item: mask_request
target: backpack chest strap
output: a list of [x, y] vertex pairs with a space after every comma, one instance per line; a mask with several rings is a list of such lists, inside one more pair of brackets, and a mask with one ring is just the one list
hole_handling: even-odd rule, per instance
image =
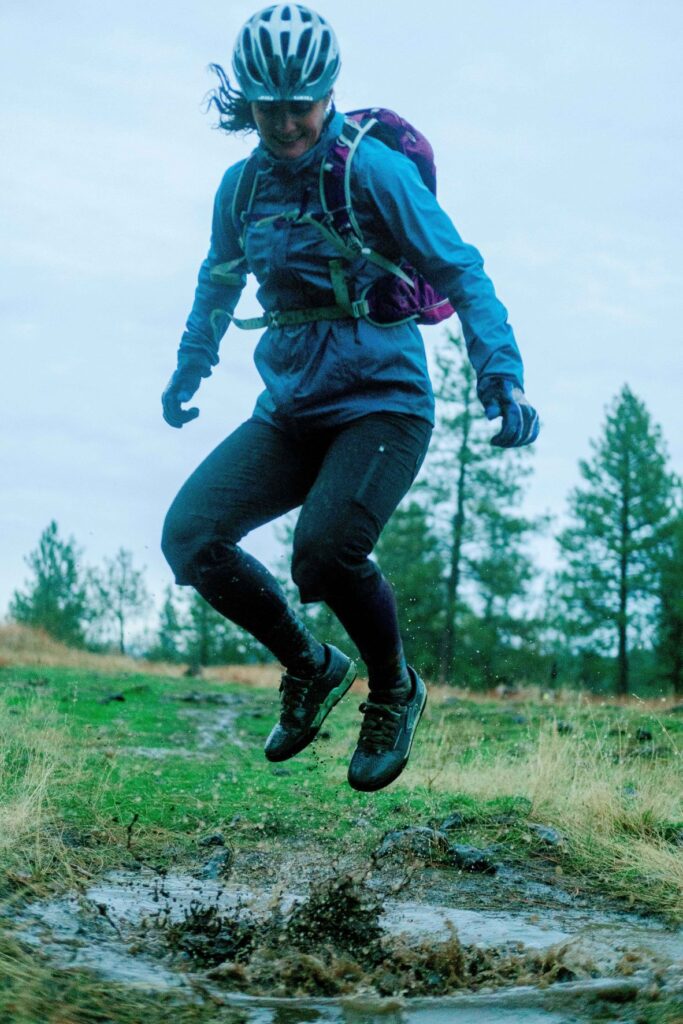
[[[274, 328], [318, 322], [357, 319], [364, 315], [367, 311], [367, 301], [353, 302], [349, 309], [338, 306], [311, 307], [306, 309], [282, 311], [270, 311], [259, 317], [243, 319], [224, 313], [237, 328], [244, 330], [256, 330], [266, 328]], [[213, 314], [219, 314], [224, 311], [216, 310]]]

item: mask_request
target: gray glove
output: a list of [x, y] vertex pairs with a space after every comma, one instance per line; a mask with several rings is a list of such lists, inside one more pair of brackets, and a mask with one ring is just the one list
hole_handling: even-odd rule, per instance
[[182, 408], [182, 404], [189, 401], [197, 391], [201, 382], [202, 376], [198, 369], [191, 367], [179, 367], [173, 374], [162, 395], [163, 418], [170, 426], [180, 429], [184, 424], [193, 420], [199, 416], [199, 410], [196, 406], [186, 410]]

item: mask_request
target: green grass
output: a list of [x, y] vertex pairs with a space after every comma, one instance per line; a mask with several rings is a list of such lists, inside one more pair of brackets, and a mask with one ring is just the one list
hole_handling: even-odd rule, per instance
[[[650, 708], [532, 702], [508, 704], [492, 700], [431, 701], [408, 769], [393, 787], [372, 796], [350, 790], [344, 778], [360, 720], [355, 694], [342, 703], [324, 725], [329, 736], [283, 766], [267, 764], [260, 749], [277, 715], [276, 690], [147, 675], [117, 677], [79, 669], [0, 669], [4, 747], [0, 785], [5, 811], [5, 865], [38, 881], [58, 880], [62, 869], [70, 875], [74, 865], [92, 872], [130, 860], [131, 849], [140, 858], [188, 857], [197, 852], [197, 838], [221, 828], [234, 844], [308, 842], [328, 851], [369, 854], [385, 830], [413, 824], [436, 824], [457, 809], [468, 817], [467, 827], [456, 835], [460, 842], [504, 842], [511, 861], [550, 856], [561, 871], [579, 872], [587, 885], [609, 881], [609, 889], [656, 910], [680, 914], [682, 878], [669, 871], [677, 852], [671, 841], [683, 824], [680, 750], [683, 737], [683, 715], [658, 715]], [[197, 747], [201, 721], [226, 711], [235, 712], [234, 736], [219, 737], [196, 757], [185, 755]], [[571, 839], [562, 850], [549, 851], [528, 831], [527, 820], [555, 824]], [[234, 708], [181, 701], [189, 692], [232, 696]], [[34, 793], [34, 804], [26, 805], [26, 791]], [[158, 758], [147, 756], [141, 750], [162, 752]]]
[[[358, 730], [360, 694], [351, 694], [325, 723], [325, 736], [295, 759], [278, 766], [266, 763], [261, 748], [278, 712], [277, 690], [154, 675], [112, 675], [86, 668], [0, 668], [0, 903], [10, 931], [0, 938], [0, 1019], [19, 1024], [161, 1023], [171, 1015], [180, 1024], [238, 1023], [242, 1017], [208, 1005], [169, 1007], [168, 1001], [102, 982], [82, 972], [57, 971], [23, 946], [11, 932], [12, 908], [28, 898], [85, 885], [94, 875], [139, 861], [167, 868], [205, 855], [197, 841], [219, 829], [236, 849], [270, 851], [275, 859], [288, 846], [302, 854], [351, 855], [364, 864], [386, 830], [439, 822], [458, 810], [467, 822], [452, 839], [479, 845], [500, 843], [499, 859], [529, 871], [565, 876], [571, 889], [591, 889], [676, 920], [683, 920], [683, 855], [675, 840], [683, 831], [682, 776], [683, 716], [649, 705], [610, 706], [581, 701], [461, 699], [451, 694], [433, 693], [408, 769], [391, 788], [373, 795], [356, 794], [346, 783], [346, 770]], [[201, 748], [202, 729], [224, 712], [234, 713], [232, 732]], [[561, 847], [548, 848], [528, 827], [530, 821], [554, 825], [567, 839]], [[190, 693], [231, 698], [229, 706], [182, 701]], [[643, 1021], [669, 1023], [663, 1009]]]

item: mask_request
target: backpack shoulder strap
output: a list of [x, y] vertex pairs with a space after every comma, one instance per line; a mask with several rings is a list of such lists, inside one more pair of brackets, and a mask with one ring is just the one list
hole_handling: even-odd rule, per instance
[[244, 242], [245, 226], [252, 207], [256, 192], [258, 176], [257, 162], [253, 152], [247, 159], [241, 171], [233, 197], [231, 212], [232, 220], [236, 230], [240, 247], [244, 250]]
[[377, 123], [376, 119], [370, 116], [361, 123], [347, 117], [339, 135], [331, 144], [321, 163], [320, 174], [320, 196], [325, 226], [320, 225], [336, 242], [347, 259], [361, 256], [412, 286], [412, 279], [398, 265], [367, 246], [353, 209], [351, 182], [353, 159], [363, 139]]
[[245, 162], [240, 172], [231, 205], [230, 214], [243, 255], [237, 259], [224, 263], [215, 265], [210, 271], [210, 277], [213, 282], [229, 286], [241, 285], [244, 273], [248, 272], [244, 255], [244, 237], [246, 220], [251, 209], [256, 189], [258, 173], [253, 153]]
[[344, 125], [338, 137], [334, 140], [321, 164], [320, 177], [320, 195], [322, 207], [330, 226], [348, 244], [351, 240], [353, 248], [361, 248], [364, 243], [362, 232], [354, 213], [351, 188], [351, 177], [353, 158], [362, 140], [377, 122], [372, 117], [362, 124], [345, 117]]

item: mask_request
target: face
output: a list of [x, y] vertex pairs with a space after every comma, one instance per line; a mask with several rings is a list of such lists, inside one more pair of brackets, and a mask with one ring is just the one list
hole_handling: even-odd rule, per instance
[[262, 141], [275, 157], [282, 159], [294, 159], [302, 155], [314, 146], [321, 134], [328, 102], [328, 98], [313, 102], [296, 101], [278, 102], [253, 102], [250, 107]]

